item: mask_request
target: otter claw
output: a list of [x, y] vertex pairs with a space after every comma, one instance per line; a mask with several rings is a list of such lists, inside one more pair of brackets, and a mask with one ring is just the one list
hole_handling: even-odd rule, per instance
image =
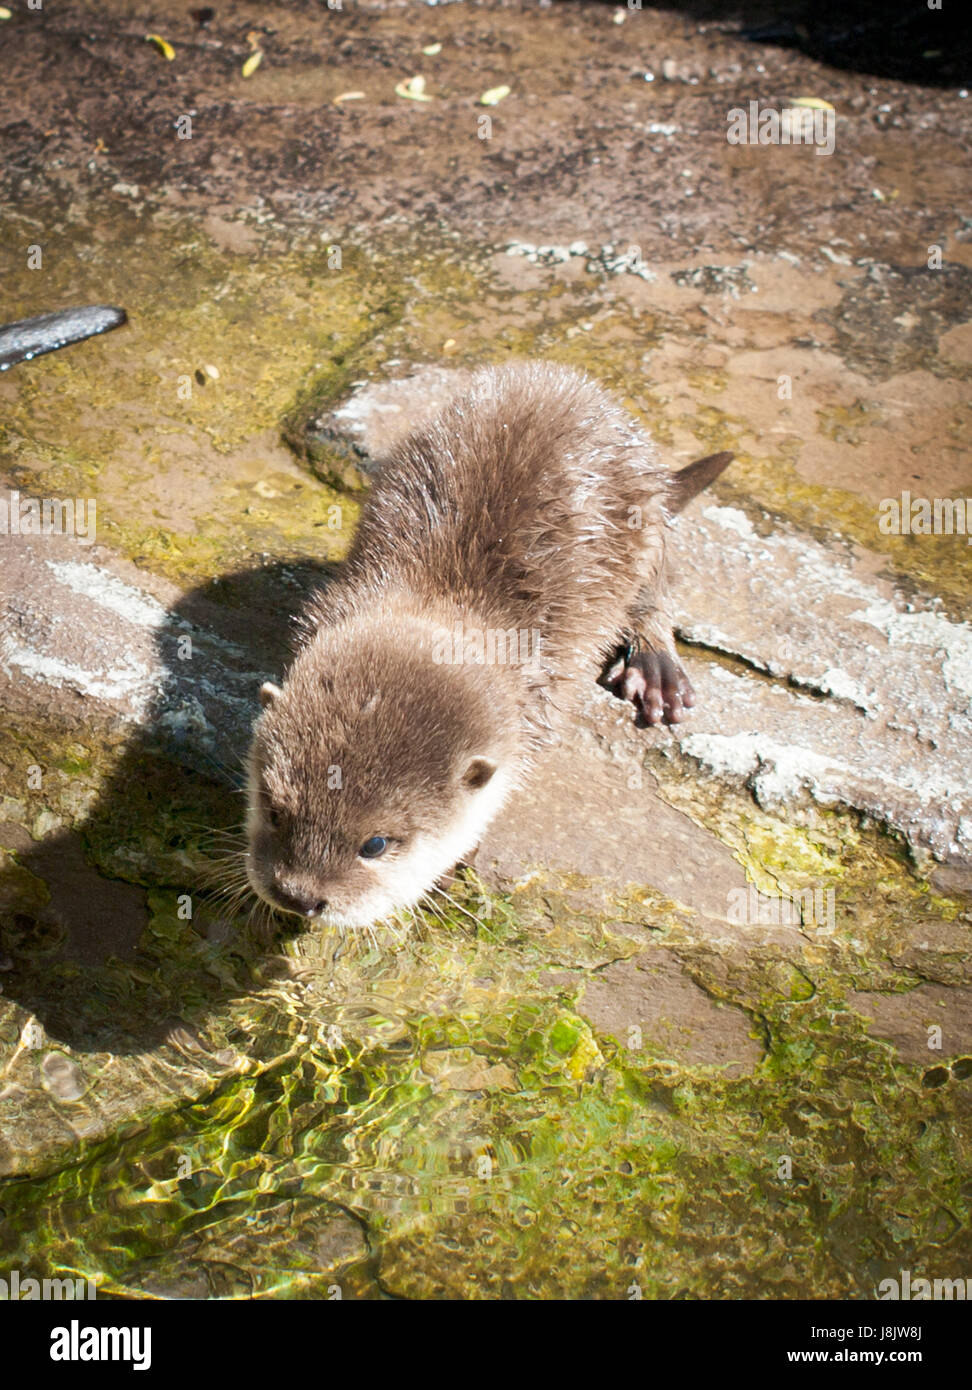
[[686, 710], [695, 704], [695, 693], [679, 662], [666, 651], [656, 652], [648, 648], [634, 648], [629, 646], [604, 674], [603, 683], [619, 697], [634, 704], [640, 721], [650, 726], [679, 723], [684, 719]]

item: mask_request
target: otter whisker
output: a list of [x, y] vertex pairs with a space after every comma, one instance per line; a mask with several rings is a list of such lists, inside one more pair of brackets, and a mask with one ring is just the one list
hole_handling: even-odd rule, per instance
[[455, 910], [469, 919], [477, 929], [482, 925], [481, 920], [456, 900], [455, 897], [442, 887], [437, 885], [435, 891], [439, 893]]
[[430, 893], [423, 894], [419, 901], [442, 925], [447, 926], [448, 920], [443, 912], [435, 902]]

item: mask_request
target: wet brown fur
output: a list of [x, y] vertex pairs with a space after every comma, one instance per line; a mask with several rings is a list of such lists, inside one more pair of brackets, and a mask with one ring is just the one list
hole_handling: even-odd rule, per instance
[[[313, 600], [303, 618], [300, 650], [283, 687], [257, 725], [251, 768], [251, 878], [259, 888], [283, 871], [287, 883], [352, 906], [374, 883], [375, 866], [362, 862], [357, 849], [371, 834], [402, 831], [402, 845], [445, 843], [454, 824], [475, 812], [472, 799], [486, 794], [469, 784], [471, 760], [500, 769], [510, 787], [522, 779], [538, 749], [618, 644], [636, 637], [658, 652], [674, 650], [663, 573], [669, 508], [688, 499], [693, 480], [679, 488], [645, 433], [594, 381], [553, 363], [523, 363], [476, 373], [466, 391], [397, 447], [377, 478], [340, 576]], [[458, 623], [470, 628], [539, 631], [540, 649], [526, 665], [442, 664], [434, 656], [435, 634]], [[335, 766], [340, 769], [341, 789], [329, 788]], [[272, 806], [280, 825], [272, 830], [265, 819]]]
[[[523, 363], [478, 373], [467, 390], [425, 427], [405, 440], [385, 465], [371, 495], [339, 581], [310, 606], [306, 626], [311, 631], [370, 605], [387, 605], [402, 596], [422, 607], [452, 610], [471, 627], [540, 630], [543, 638], [543, 686], [563, 698], [563, 683], [580, 674], [588, 677], [615, 647], [646, 586], [652, 591], [653, 607], [667, 608], [662, 591], [665, 534], [673, 478], [648, 436], [594, 381], [568, 368], [546, 363]], [[670, 623], [667, 630], [645, 634], [672, 646]]]

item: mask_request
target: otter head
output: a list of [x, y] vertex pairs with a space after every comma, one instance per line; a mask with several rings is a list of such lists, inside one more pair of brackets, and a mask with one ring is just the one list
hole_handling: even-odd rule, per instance
[[354, 621], [318, 632], [292, 665], [282, 688], [266, 684], [261, 693], [263, 711], [255, 727], [250, 759], [247, 863], [250, 883], [259, 896], [272, 905], [340, 927], [366, 926], [414, 903], [475, 846], [520, 773], [518, 714], [496, 673], [485, 666], [437, 664], [423, 634], [386, 621], [379, 627]]

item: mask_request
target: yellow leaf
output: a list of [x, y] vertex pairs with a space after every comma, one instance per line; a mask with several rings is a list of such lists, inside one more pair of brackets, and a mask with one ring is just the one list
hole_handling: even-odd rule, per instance
[[427, 45], [421, 49], [423, 55], [430, 56], [434, 56], [441, 52], [442, 48], [442, 44], [439, 42]]
[[828, 102], [822, 99], [811, 97], [799, 97], [791, 100], [790, 105], [797, 107], [834, 112], [836, 108]]
[[341, 93], [333, 99], [333, 104], [339, 104], [345, 101], [364, 99], [366, 94], [362, 91], [355, 90]]
[[12, 18], [12, 12], [6, 7], [0, 5], [0, 21], [8, 20]]
[[258, 69], [263, 57], [263, 51], [257, 50], [249, 56], [242, 66], [241, 73], [244, 78], [248, 78]]
[[175, 57], [175, 50], [166, 40], [159, 35], [155, 34], [148, 34], [145, 36], [147, 41], [152, 42], [167, 61], [172, 61]]
[[487, 106], [493, 106], [497, 104], [510, 94], [511, 88], [506, 85], [500, 85], [486, 91], [479, 99], [479, 104]]
[[426, 81], [425, 76], [416, 75], [407, 82], [403, 80], [396, 85], [395, 90], [396, 94], [404, 98], [424, 102], [428, 102], [434, 99], [425, 93]]

